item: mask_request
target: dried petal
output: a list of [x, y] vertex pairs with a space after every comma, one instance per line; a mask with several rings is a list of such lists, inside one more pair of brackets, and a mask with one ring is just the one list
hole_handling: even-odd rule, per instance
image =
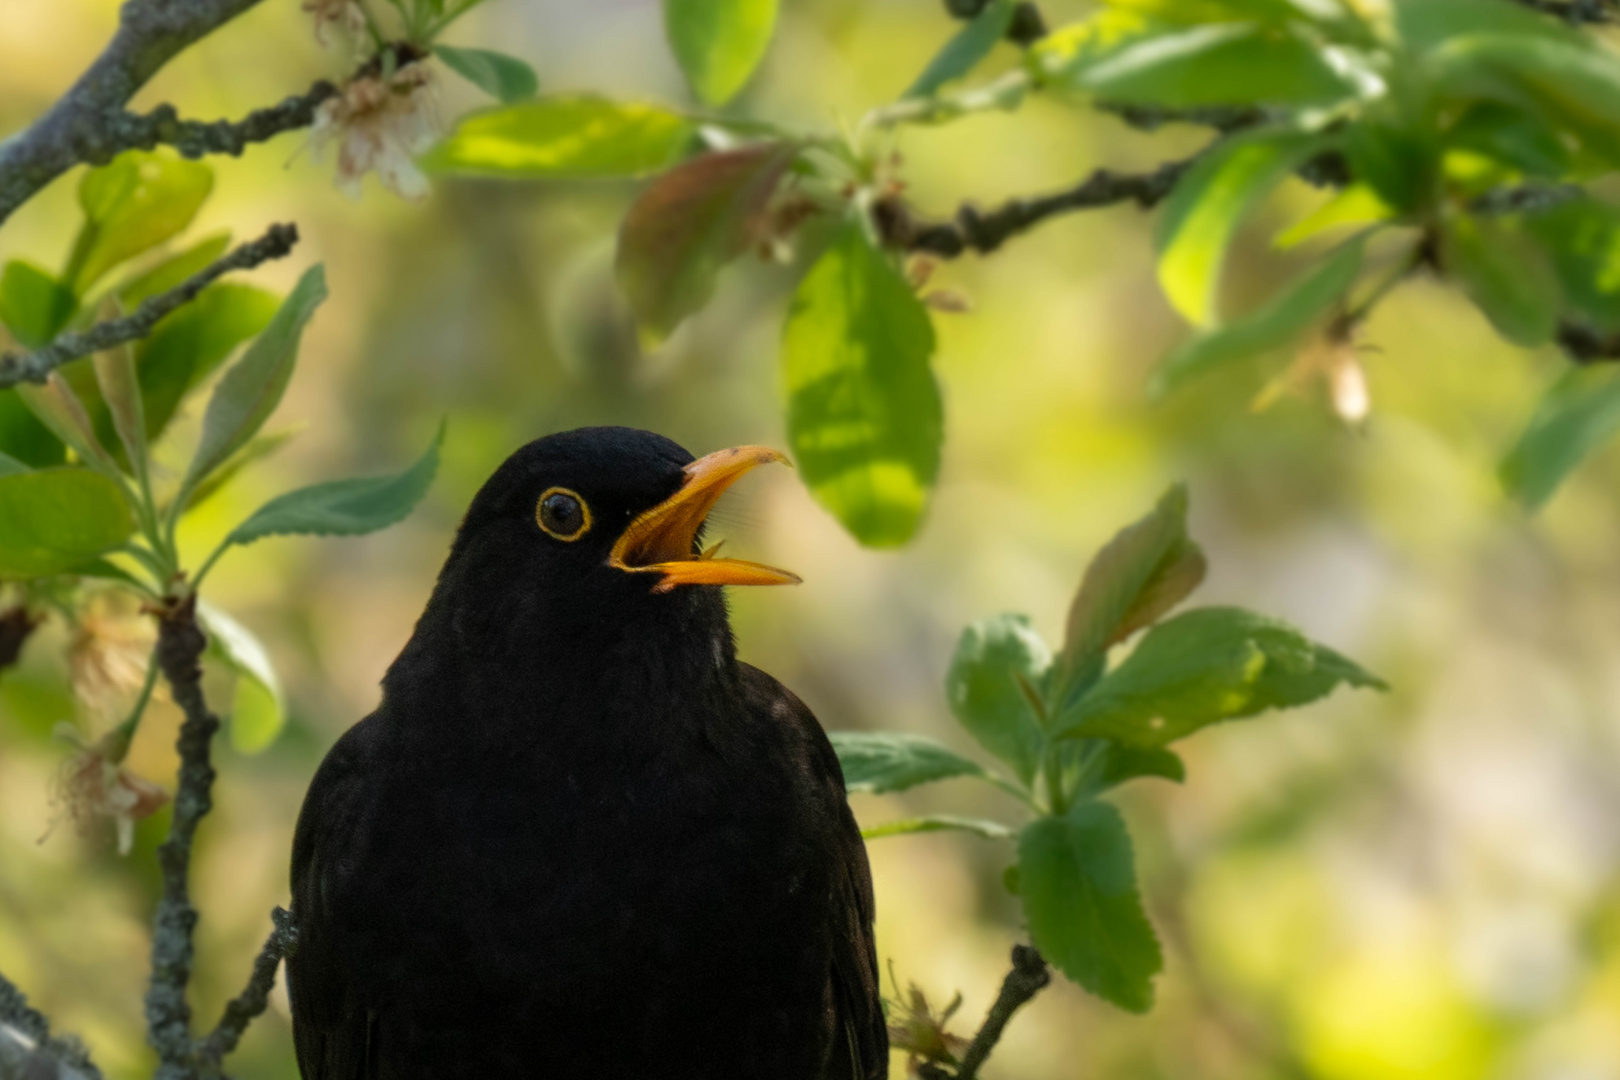
[[415, 164], [415, 158], [436, 139], [440, 131], [435, 88], [430, 70], [419, 61], [401, 66], [390, 78], [368, 75], [357, 78], [319, 106], [309, 141], [314, 155], [320, 157], [328, 143], [338, 142], [336, 186], [351, 198], [359, 198], [361, 178], [368, 172], [375, 172], [381, 182], [404, 198], [420, 199], [429, 192], [428, 180]]

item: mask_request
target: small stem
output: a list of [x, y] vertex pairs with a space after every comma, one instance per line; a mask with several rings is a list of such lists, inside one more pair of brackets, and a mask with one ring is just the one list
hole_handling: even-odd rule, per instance
[[963, 1055], [954, 1080], [975, 1080], [979, 1070], [996, 1046], [1013, 1014], [1050, 983], [1051, 973], [1046, 961], [1034, 947], [1020, 944], [1014, 946], [1012, 952], [1012, 969], [1004, 979], [1001, 989], [982, 1026]]
[[1428, 243], [1421, 240], [1370, 293], [1342, 316], [1337, 325], [1340, 332], [1347, 332], [1357, 326], [1369, 316], [1376, 305], [1393, 289], [1428, 260]]
[[159, 671], [157, 651], [155, 647], [149, 660], [141, 691], [128, 717], [101, 739], [100, 746], [103, 757], [114, 765], [121, 764], [127, 754], [142, 717], [154, 690]]

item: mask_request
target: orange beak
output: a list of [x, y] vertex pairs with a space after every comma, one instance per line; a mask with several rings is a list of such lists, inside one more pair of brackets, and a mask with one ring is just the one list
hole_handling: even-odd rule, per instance
[[743, 446], [710, 453], [685, 467], [686, 482], [673, 496], [634, 519], [615, 544], [609, 556], [609, 565], [628, 572], [654, 572], [663, 575], [652, 591], [665, 592], [683, 584], [754, 585], [798, 584], [801, 579], [790, 572], [743, 560], [714, 557], [719, 544], [698, 555], [693, 553], [694, 539], [716, 501], [735, 482], [758, 465], [775, 462], [788, 463], [784, 454], [762, 446]]

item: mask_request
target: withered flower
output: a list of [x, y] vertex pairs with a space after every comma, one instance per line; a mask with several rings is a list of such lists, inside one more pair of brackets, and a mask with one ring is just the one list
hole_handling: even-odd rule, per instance
[[114, 823], [119, 854], [127, 855], [132, 847], [134, 823], [154, 813], [168, 801], [169, 795], [163, 788], [135, 774], [117, 763], [127, 745], [127, 737], [115, 732], [92, 745], [85, 744], [73, 728], [58, 726], [57, 735], [75, 746], [75, 750], [63, 762], [53, 784], [52, 801], [56, 809], [44, 840], [63, 818], [71, 820], [80, 835], [88, 835], [99, 820], [109, 819]]
[[337, 186], [351, 198], [359, 198], [361, 177], [374, 170], [383, 184], [407, 199], [420, 199], [428, 193], [428, 182], [413, 160], [435, 140], [439, 133], [435, 90], [430, 70], [419, 61], [400, 66], [391, 76], [361, 75], [319, 106], [310, 139], [312, 151], [318, 159], [328, 143], [338, 143]]

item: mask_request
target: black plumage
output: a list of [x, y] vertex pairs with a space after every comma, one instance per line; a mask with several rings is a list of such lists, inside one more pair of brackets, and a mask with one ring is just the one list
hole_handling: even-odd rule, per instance
[[293, 910], [301, 941], [287, 964], [298, 1059], [304, 1079], [460, 1078], [860, 1080], [887, 1075], [887, 1042], [879, 1003], [869, 868], [832, 749], [809, 709], [770, 676], [737, 660], [719, 583], [793, 580], [767, 567], [696, 555], [703, 514], [733, 478], [772, 455], [749, 447], [695, 462], [678, 444], [647, 432], [599, 427], [544, 437], [512, 455], [475, 497], [415, 634], [385, 676], [381, 706], [339, 739], [316, 774], [299, 819], [292, 861]]

